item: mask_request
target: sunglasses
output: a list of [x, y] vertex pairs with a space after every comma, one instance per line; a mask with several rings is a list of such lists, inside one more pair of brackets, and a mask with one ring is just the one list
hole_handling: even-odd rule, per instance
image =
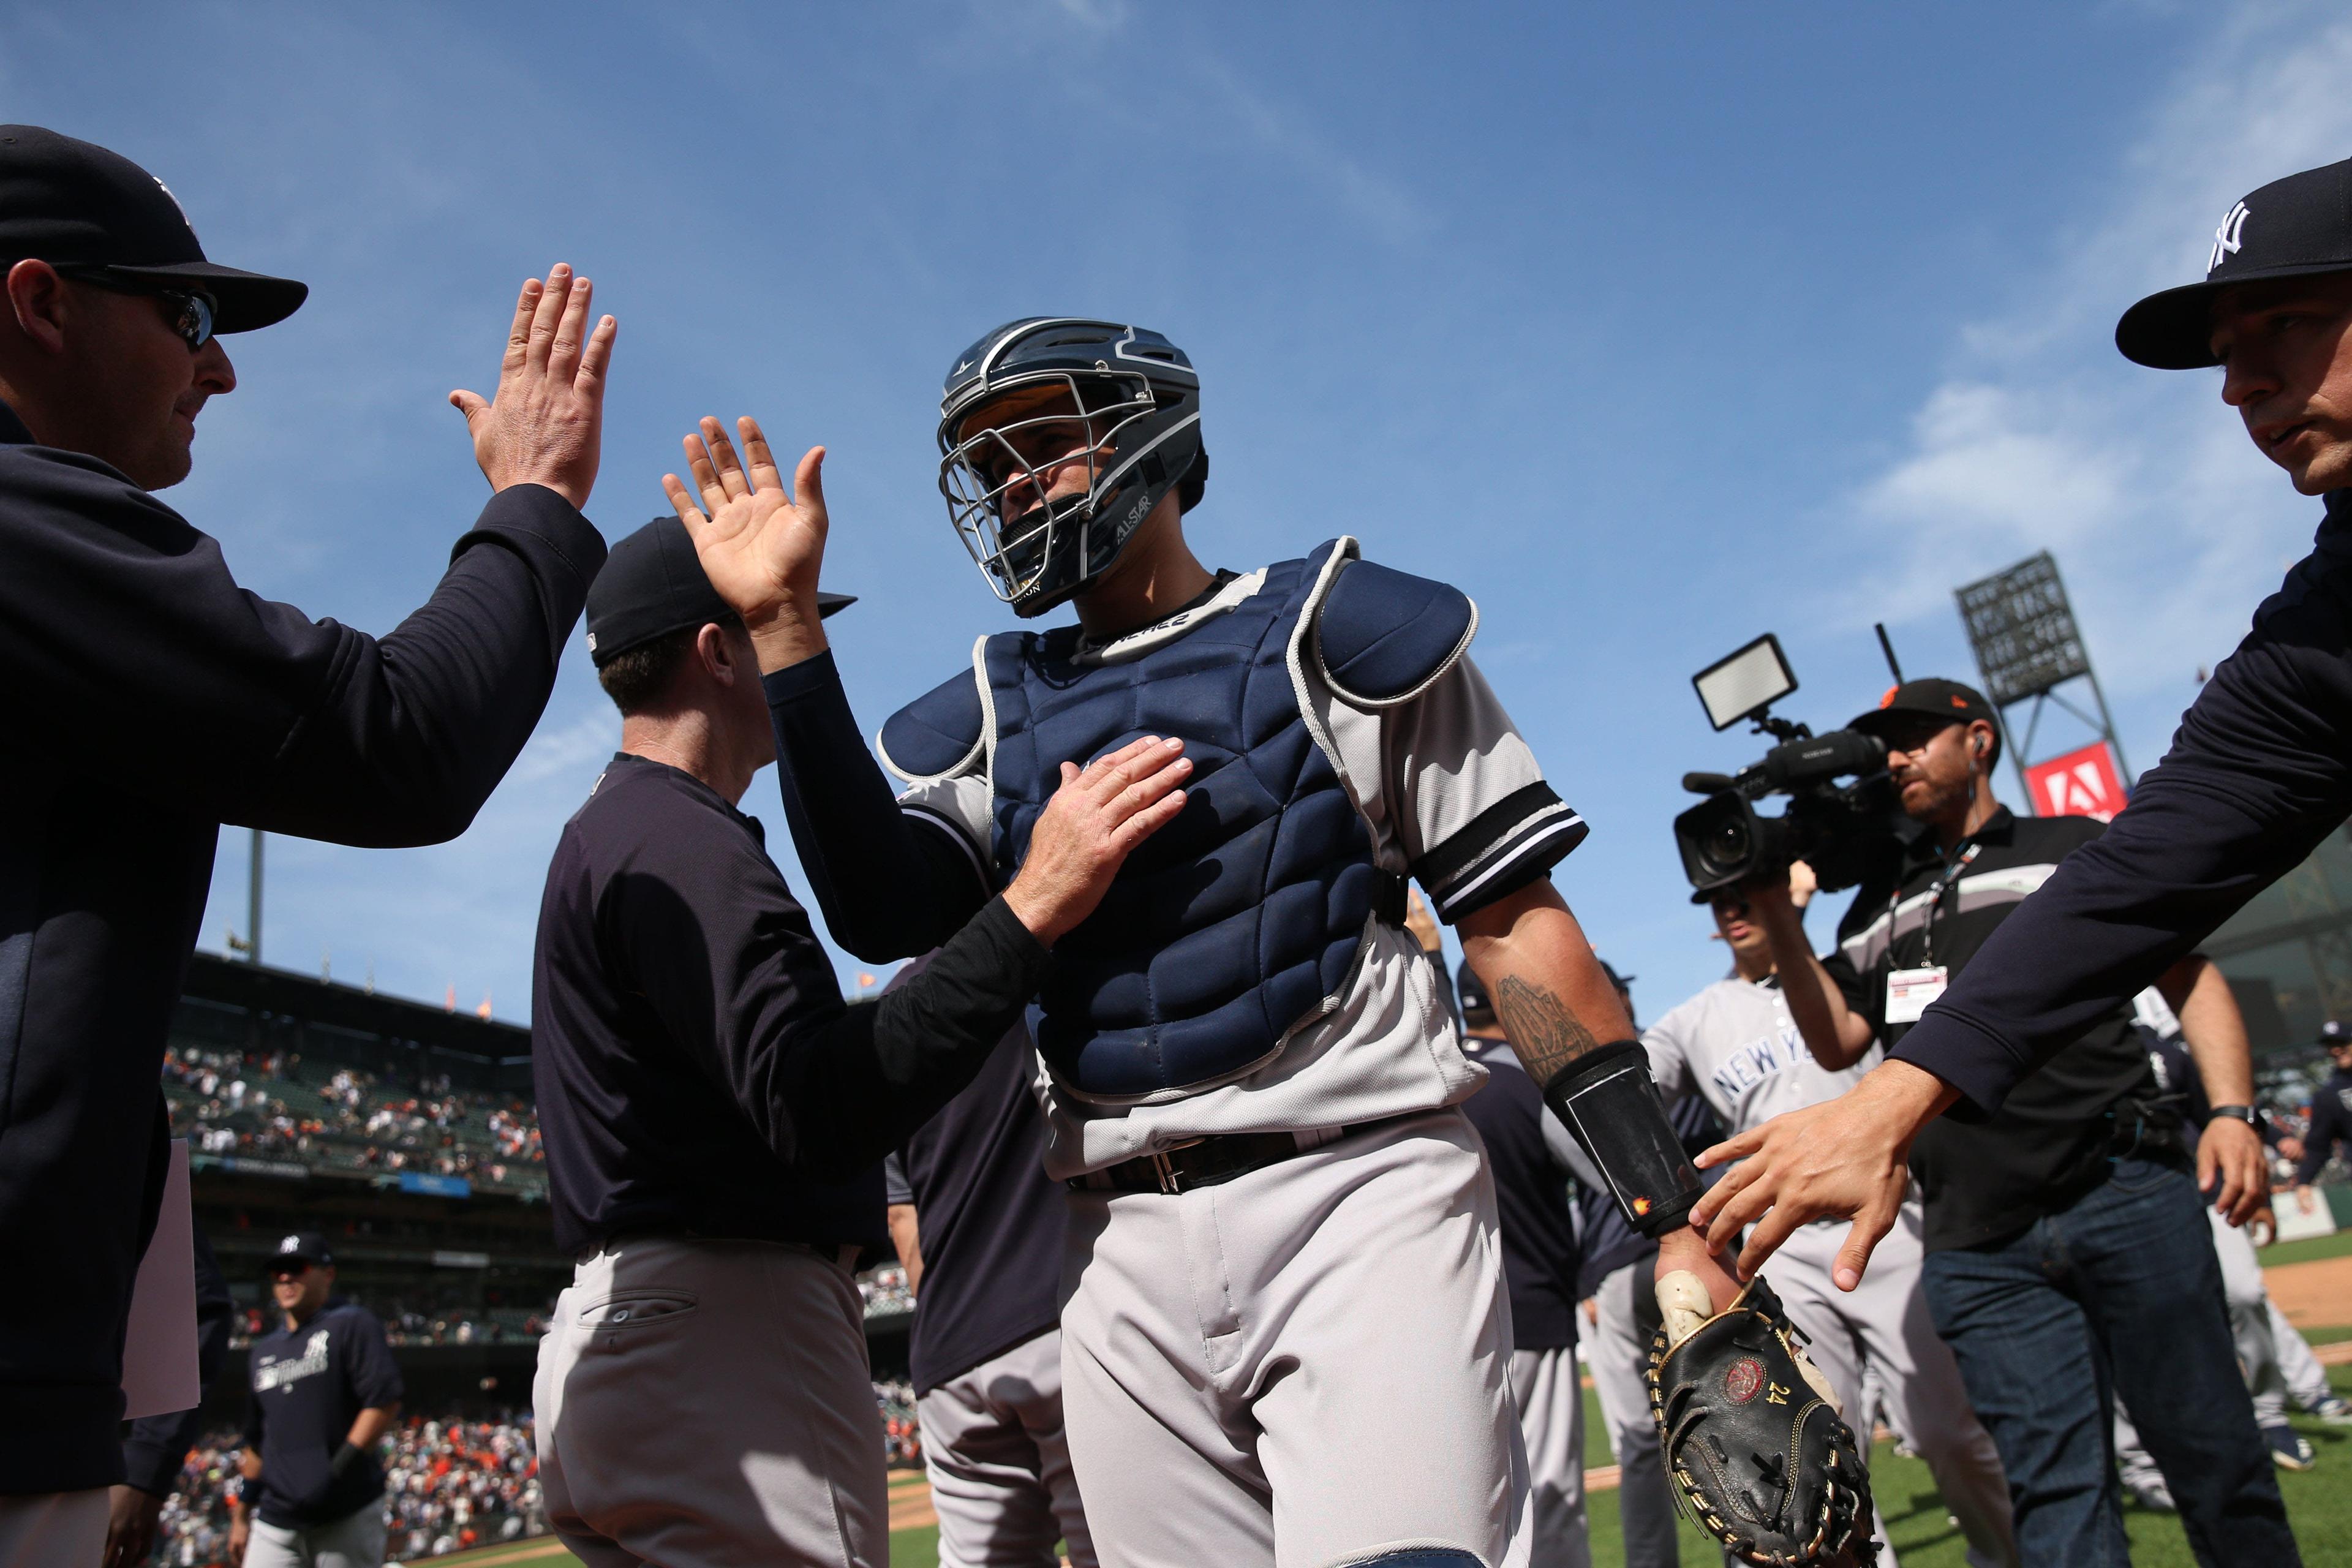
[[164, 305], [166, 319], [193, 353], [200, 350], [214, 337], [216, 305], [212, 297], [205, 291], [155, 285], [126, 279], [92, 268], [59, 266], [55, 268], [59, 274], [118, 293], [153, 297]]

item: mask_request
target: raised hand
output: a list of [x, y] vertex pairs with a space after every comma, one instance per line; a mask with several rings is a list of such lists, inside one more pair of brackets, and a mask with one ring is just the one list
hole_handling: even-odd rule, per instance
[[1061, 764], [1062, 782], [1034, 825], [1023, 867], [1004, 895], [1007, 904], [1041, 943], [1049, 946], [1095, 910], [1129, 854], [1145, 838], [1179, 815], [1186, 798], [1181, 785], [1192, 765], [1181, 754], [1181, 742], [1145, 736], [1081, 769], [1067, 761]]
[[822, 653], [827, 645], [820, 626], [816, 595], [829, 521], [821, 486], [824, 447], [813, 447], [800, 459], [789, 494], [759, 423], [746, 416], [737, 421], [746, 460], [740, 460], [718, 419], [706, 416], [683, 443], [695, 486], [692, 490], [675, 474], [664, 474], [662, 485], [695, 544], [698, 558], [717, 594], [745, 620], [764, 673]]
[[599, 468], [605, 374], [618, 325], [610, 314], [586, 331], [593, 285], [560, 262], [551, 268], [544, 287], [538, 279], [526, 279], [519, 298], [494, 401], [460, 388], [448, 396], [467, 422], [478, 462], [495, 491], [525, 483], [539, 483], [563, 496], [575, 509], [584, 507]]

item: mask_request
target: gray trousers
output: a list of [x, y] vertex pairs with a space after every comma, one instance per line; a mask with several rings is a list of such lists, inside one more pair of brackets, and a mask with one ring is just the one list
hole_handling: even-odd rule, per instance
[[1056, 1541], [1066, 1541], [1072, 1568], [1094, 1568], [1096, 1560], [1070, 1458], [1063, 1411], [1060, 1333], [1049, 1329], [921, 1394], [917, 1408], [932, 1502], [939, 1524], [939, 1568], [1055, 1568]]
[[1635, 1292], [1651, 1290], [1654, 1259], [1647, 1257], [1606, 1275], [1596, 1294], [1597, 1321], [1580, 1348], [1592, 1377], [1621, 1474], [1618, 1499], [1622, 1526], [1626, 1568], [1679, 1568], [1675, 1508], [1661, 1455], [1655, 1423], [1650, 1411], [1644, 1376], [1651, 1339], [1636, 1321]]
[[385, 1560], [386, 1529], [383, 1499], [378, 1498], [345, 1517], [324, 1525], [304, 1528], [282, 1527], [254, 1519], [243, 1568], [383, 1568]]
[[747, 1563], [885, 1568], [888, 1553], [883, 1438], [868, 1371], [860, 1296], [841, 1260], [789, 1244], [657, 1237], [624, 1241], [581, 1260], [541, 1344], [534, 1395], [541, 1479], [550, 1523], [586, 1568], [731, 1568]]
[[1583, 1463], [1583, 1405], [1577, 1356], [1572, 1346], [1537, 1350], [1516, 1350], [1511, 1358], [1510, 1380], [1528, 1458], [1531, 1501], [1529, 1568], [1591, 1568]]
[[84, 1490], [0, 1496], [0, 1568], [52, 1568], [58, 1564], [98, 1564], [104, 1546], [110, 1518], [110, 1489], [102, 1487]]

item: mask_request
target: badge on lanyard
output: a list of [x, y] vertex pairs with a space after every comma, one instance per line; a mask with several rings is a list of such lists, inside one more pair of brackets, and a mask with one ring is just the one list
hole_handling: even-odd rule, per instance
[[1943, 994], [1948, 981], [1948, 966], [1936, 966], [1893, 970], [1888, 976], [1885, 1020], [1889, 1024], [1916, 1024], [1927, 1007]]

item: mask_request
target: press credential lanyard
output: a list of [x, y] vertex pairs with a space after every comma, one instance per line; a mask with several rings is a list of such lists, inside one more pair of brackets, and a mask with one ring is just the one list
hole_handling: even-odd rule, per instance
[[[1916, 1023], [1927, 1006], [1941, 995], [1948, 982], [1948, 967], [1933, 963], [1933, 927], [1945, 892], [1981, 851], [1981, 844], [1972, 841], [1958, 858], [1949, 862], [1927, 891], [1923, 921], [1923, 966], [1892, 971], [1889, 975], [1885, 1018], [1889, 1025]], [[1890, 894], [1888, 942], [1892, 945], [1900, 895], [1900, 886]]]

